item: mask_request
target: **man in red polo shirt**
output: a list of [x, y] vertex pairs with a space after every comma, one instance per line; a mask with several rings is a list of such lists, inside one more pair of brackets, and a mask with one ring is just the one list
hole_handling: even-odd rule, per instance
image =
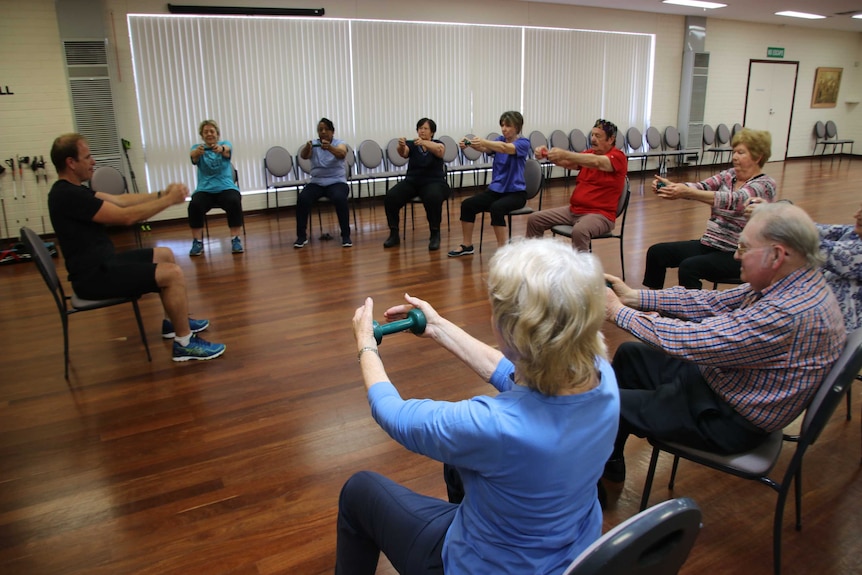
[[526, 237], [530, 238], [541, 237], [545, 231], [556, 225], [573, 225], [571, 240], [573, 247], [580, 251], [589, 251], [591, 238], [608, 233], [614, 228], [617, 208], [627, 172], [627, 159], [625, 153], [615, 147], [617, 128], [613, 123], [599, 118], [591, 131], [591, 150], [580, 153], [554, 148], [549, 150], [543, 145], [534, 150], [537, 157], [545, 157], [553, 163], [567, 169], [579, 169], [579, 175], [568, 206], [540, 211], [531, 215], [528, 220]]

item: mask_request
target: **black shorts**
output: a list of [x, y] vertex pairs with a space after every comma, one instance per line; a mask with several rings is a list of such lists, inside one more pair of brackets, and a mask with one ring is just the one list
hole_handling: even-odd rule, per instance
[[146, 293], [161, 291], [155, 279], [156, 265], [153, 261], [153, 249], [147, 248], [118, 253], [88, 273], [80, 274], [72, 282], [76, 296], [87, 299], [108, 299], [118, 297], [136, 297]]

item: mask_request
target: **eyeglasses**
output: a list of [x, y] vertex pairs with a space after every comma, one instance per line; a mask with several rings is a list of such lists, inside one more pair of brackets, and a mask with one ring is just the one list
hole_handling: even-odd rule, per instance
[[595, 122], [594, 126], [602, 129], [606, 133], [609, 138], [615, 136], [618, 130], [616, 125], [609, 121], [603, 119], [599, 119]]
[[746, 246], [738, 242], [736, 251], [740, 257], [744, 256], [746, 252], [772, 247], [770, 246], [764, 246], [754, 247]]

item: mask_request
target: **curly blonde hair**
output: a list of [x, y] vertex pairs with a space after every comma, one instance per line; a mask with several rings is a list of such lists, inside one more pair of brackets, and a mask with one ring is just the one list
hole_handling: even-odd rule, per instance
[[503, 353], [514, 363], [519, 381], [546, 395], [560, 395], [588, 385], [594, 380], [597, 371], [596, 359], [607, 355], [607, 349], [600, 329], [604, 320], [605, 286], [601, 262], [591, 254], [575, 251], [567, 244], [550, 239], [518, 240], [499, 249], [491, 261], [488, 282], [493, 321], [504, 346]]

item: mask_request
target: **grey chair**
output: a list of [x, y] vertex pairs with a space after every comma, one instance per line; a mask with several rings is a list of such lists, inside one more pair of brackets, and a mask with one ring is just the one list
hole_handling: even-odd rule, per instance
[[[238, 171], [232, 162], [231, 166], [233, 173], [233, 180], [239, 189], [239, 180]], [[204, 215], [205, 233], [208, 240], [210, 237], [208, 225], [208, 213], [205, 213]], [[242, 228], [243, 236], [246, 236], [246, 230], [244, 218], [243, 219]], [[223, 213], [225, 212], [219, 207], [213, 207], [214, 210], [219, 210]], [[278, 220], [278, 211], [276, 207], [276, 214]]]
[[701, 528], [701, 510], [694, 501], [687, 497], [669, 500], [642, 511], [607, 532], [581, 553], [565, 571], [564, 575], [676, 575], [687, 559]]
[[[785, 503], [791, 487], [795, 486], [796, 520], [796, 531], [801, 530], [802, 482], [802, 470], [803, 458], [808, 448], [815, 443], [862, 367], [862, 328], [849, 335], [844, 350], [818, 388], [814, 397], [805, 411], [799, 435], [793, 436], [786, 435], [780, 430], [773, 432], [762, 445], [747, 452], [729, 455], [721, 455], [651, 438], [647, 438], [653, 449], [641, 502], [641, 509], [645, 509], [648, 503], [659, 454], [664, 451], [674, 455], [673, 464], [668, 489], [672, 491], [680, 458], [738, 477], [758, 482], [772, 488], [777, 494], [773, 526], [773, 565], [775, 575], [781, 575], [781, 538]], [[796, 443], [796, 447], [780, 481], [769, 476], [777, 462], [785, 441]]]
[[[592, 242], [596, 240], [613, 238], [619, 240], [619, 244], [621, 265], [621, 277], [625, 281], [624, 252], [624, 233], [627, 214], [627, 210], [630, 200], [630, 185], [629, 178], [626, 176], [623, 190], [618, 203], [616, 214], [616, 221], [619, 222], [619, 231], [615, 234], [616, 228], [605, 234], [591, 238], [590, 249], [592, 252]], [[571, 238], [572, 234], [573, 226], [569, 225], [556, 225], [551, 228], [552, 235], [559, 235]]]
[[669, 153], [673, 155], [673, 152], [666, 152], [663, 145], [661, 133], [655, 126], [649, 126], [644, 134], [645, 146], [645, 152], [646, 160], [652, 158], [656, 158], [658, 162], [657, 170], [659, 174], [666, 174], [666, 161]]
[[[535, 149], [540, 146], [549, 147], [549, 140], [541, 131], [535, 130], [529, 134], [530, 148], [530, 157], [535, 157]], [[542, 168], [543, 173], [546, 180], [550, 177], [550, 169], [554, 166], [551, 162], [545, 158], [535, 158], [539, 163]]]
[[[538, 210], [541, 211], [543, 193], [545, 182], [544, 174], [541, 166], [537, 160], [531, 158], [526, 161], [524, 173], [528, 202], [538, 196]], [[524, 207], [511, 211], [507, 214], [508, 232], [508, 238], [511, 239], [512, 235], [512, 216], [527, 215], [534, 213], [534, 211], [530, 206], [526, 205]], [[485, 212], [482, 212], [480, 227], [480, 234], [479, 253], [482, 253]]]
[[648, 157], [643, 135], [637, 127], [631, 127], [625, 132], [626, 152], [626, 156], [628, 160], [640, 160], [641, 164], [641, 169], [642, 175], [646, 168], [646, 164]]
[[133, 306], [136, 319], [142, 342], [145, 348], [148, 360], [151, 361], [151, 356], [138, 303], [140, 296], [116, 298], [101, 300], [88, 300], [78, 297], [73, 291], [71, 296], [67, 296], [60, 281], [55, 265], [44, 243], [35, 231], [23, 226], [20, 231], [21, 239], [29, 252], [53, 297], [61, 318], [64, 346], [64, 375], [67, 382], [69, 378], [69, 333], [68, 318], [72, 314], [104, 308], [127, 303]]
[[452, 137], [444, 134], [437, 139], [444, 144], [444, 154], [443, 158], [449, 179], [450, 188], [454, 191], [456, 189], [455, 182], [455, 175], [459, 173], [460, 169], [460, 151], [458, 143]]
[[666, 126], [664, 133], [664, 148], [667, 158], [675, 158], [677, 165], [684, 162], [689, 156], [694, 156], [695, 164], [698, 164], [701, 156], [702, 150], [693, 148], [685, 148], [681, 143], [681, 138], [678, 129], [674, 126]]
[[399, 170], [390, 170], [387, 164], [386, 157], [380, 145], [374, 140], [367, 139], [361, 142], [357, 150], [357, 163], [358, 173], [354, 175], [354, 180], [358, 181], [359, 189], [358, 197], [361, 198], [361, 191], [362, 183], [365, 182], [369, 197], [372, 197], [373, 187], [374, 181], [382, 179], [385, 181], [385, 188], [387, 192], [389, 188], [389, 183], [391, 179], [398, 179], [401, 175]]
[[[726, 124], [721, 123], [716, 127], [714, 144], [705, 150], [713, 153], [712, 163], [715, 164], [717, 159], [719, 164], [728, 163], [732, 160], [732, 147], [730, 146], [731, 136], [730, 130]], [[724, 154], [728, 155], [727, 163], [724, 160]]]
[[280, 190], [292, 189], [297, 190], [303, 183], [297, 181], [294, 166], [293, 156], [284, 148], [280, 146], [273, 146], [266, 152], [263, 163], [266, 200], [268, 210], [269, 206], [270, 191], [275, 193], [275, 212], [277, 221], [279, 217], [278, 194]]
[[844, 144], [851, 144], [850, 152], [852, 156], [854, 140], [850, 139], [838, 139], [837, 127], [834, 121], [830, 120], [826, 122], [825, 127], [827, 142], [833, 146], [833, 153], [837, 150], [837, 146], [841, 145], [841, 154], [844, 154]]
[[[478, 185], [478, 176], [480, 172], [483, 176], [482, 185], [487, 185], [487, 176], [491, 169], [492, 164], [487, 155], [477, 150], [471, 146], [466, 146], [461, 152], [461, 167], [460, 172], [461, 176], [460, 180], [459, 187], [463, 187], [463, 181], [464, 173], [468, 172], [472, 174], [474, 184]], [[469, 134], [464, 137], [469, 138], [473, 136]]]
[[[128, 188], [125, 176], [118, 170], [111, 166], [101, 166], [96, 168], [90, 180], [90, 186], [92, 190], [113, 195], [120, 195], [128, 193]], [[132, 226], [135, 240], [137, 247], [142, 247], [142, 241], [139, 222]]]
[[[389, 143], [387, 147], [387, 155], [391, 170], [395, 173], [402, 174], [406, 174], [406, 168], [404, 168], [408, 163], [408, 158], [401, 157], [397, 150], [398, 146], [398, 138], [393, 138]], [[412, 229], [415, 229], [415, 205], [424, 203], [419, 196], [415, 196], [409, 200], [408, 204], [410, 208]], [[451, 188], [450, 193], [445, 200], [445, 207], [447, 222], [447, 230], [451, 229], [450, 207], [449, 200], [451, 195]], [[403, 211], [402, 235], [406, 240], [406, 232], [407, 210], [406, 205]], [[477, 153], [481, 157], [481, 153]]]
[[[548, 139], [551, 148], [558, 148], [564, 150], [571, 150], [571, 146], [569, 136], [564, 132], [562, 130], [556, 129], [550, 135]], [[548, 168], [546, 180], [550, 179], [553, 171], [553, 164], [550, 164], [549, 168]], [[565, 170], [565, 184], [567, 188], [570, 174], [570, 170]]]
[[[713, 147], [715, 143], [715, 131], [709, 124], [704, 124], [702, 132], [702, 140], [700, 157], [699, 161], [699, 165], [702, 163], [708, 149]], [[716, 157], [713, 154], [713, 163]]]

